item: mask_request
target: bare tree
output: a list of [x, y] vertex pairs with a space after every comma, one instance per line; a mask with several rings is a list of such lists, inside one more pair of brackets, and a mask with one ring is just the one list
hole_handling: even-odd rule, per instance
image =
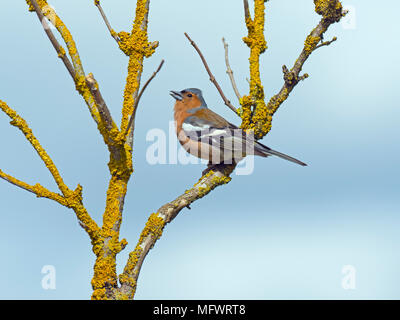
[[[69, 30], [55, 11], [45, 0], [26, 0], [30, 10], [36, 13], [48, 37], [75, 84], [77, 90], [84, 100], [109, 152], [110, 159], [108, 164], [110, 176], [102, 225], [96, 223], [84, 206], [81, 185], [72, 189], [66, 185], [59, 171], [47, 151], [43, 148], [26, 121], [4, 102], [0, 100], [0, 108], [11, 120], [10, 124], [19, 129], [30, 143], [51, 174], [59, 190], [54, 192], [39, 184], [31, 185], [0, 170], [0, 178], [39, 197], [50, 199], [74, 211], [80, 224], [89, 236], [96, 258], [92, 283], [93, 290], [92, 299], [133, 299], [141, 267], [149, 251], [161, 236], [165, 226], [173, 220], [182, 210], [209, 193], [217, 187], [229, 182], [235, 165], [221, 165], [217, 168], [206, 173], [188, 190], [150, 215], [135, 248], [130, 254], [122, 273], [117, 276], [116, 267], [116, 257], [127, 245], [126, 239], [120, 239], [120, 230], [127, 186], [133, 171], [132, 162], [132, 151], [134, 139], [135, 118], [141, 96], [146, 88], [163, 66], [164, 60], [140, 89], [140, 85], [144, 59], [150, 57], [158, 46], [158, 42], [149, 42], [147, 31], [150, 0], [137, 0], [136, 13], [131, 32], [114, 32], [98, 0], [94, 1], [112, 37], [118, 46], [129, 58], [122, 110], [122, 119], [119, 125], [115, 123], [100, 90], [99, 85], [91, 72], [86, 75], [77, 47]], [[331, 24], [339, 21], [345, 13], [339, 0], [314, 0], [315, 10], [321, 16], [321, 20], [306, 38], [303, 49], [291, 68], [283, 67], [283, 84], [281, 89], [268, 100], [264, 95], [260, 72], [260, 55], [268, 48], [264, 35], [265, 0], [254, 0], [254, 12], [251, 13], [248, 1], [244, 0], [244, 16], [248, 34], [243, 40], [250, 50], [249, 67], [250, 71], [249, 92], [242, 97], [239, 92], [229, 63], [228, 46], [224, 39], [225, 59], [229, 78], [241, 106], [237, 109], [226, 97], [210, 69], [201, 51], [194, 41], [185, 33], [187, 38], [198, 53], [209, 75], [211, 81], [217, 89], [226, 105], [242, 119], [241, 128], [253, 131], [256, 138], [261, 140], [271, 129], [272, 117], [300, 81], [308, 78], [307, 74], [300, 74], [307, 59], [318, 48], [331, 44], [337, 38], [323, 42], [323, 36]], [[53, 24], [63, 41], [61, 46], [50, 28], [49, 23]]]

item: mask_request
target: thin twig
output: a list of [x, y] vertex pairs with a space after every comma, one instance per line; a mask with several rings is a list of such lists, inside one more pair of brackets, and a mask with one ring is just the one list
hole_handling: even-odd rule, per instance
[[56, 51], [58, 55], [63, 62], [69, 73], [74, 80], [75, 80], [75, 72], [73, 67], [70, 61], [66, 55], [65, 51], [61, 46], [55, 37], [51, 30], [46, 18], [43, 13], [38, 4], [36, 0], [30, 0], [31, 3], [34, 8], [37, 15], [49, 39]]
[[230, 66], [228, 52], [228, 45], [225, 41], [225, 38], [222, 38], [223, 46], [224, 44], [225, 54], [225, 59], [227, 70], [228, 71], [226, 71], [229, 77], [234, 91], [239, 101], [241, 98], [241, 96], [237, 87], [235, 79], [234, 80], [233, 72]]
[[111, 35], [115, 40], [117, 43], [121, 41], [120, 40], [117, 34], [112, 28], [107, 17], [104, 12], [100, 3], [100, 1], [95, 1], [95, 5], [98, 9], [109, 31]]
[[243, 0], [244, 6], [245, 19], [247, 20], [251, 20], [251, 18], [250, 13], [248, 0]]
[[314, 50], [323, 46], [328, 46], [332, 43], [337, 40], [337, 37], [333, 37], [332, 40], [328, 41], [322, 42], [318, 45], [316, 46]]
[[215, 78], [211, 72], [205, 59], [202, 53], [196, 44], [189, 36], [186, 32], [184, 34], [191, 44], [195, 49], [199, 55], [201, 59], [210, 78], [210, 81], [214, 84], [222, 98], [226, 106], [228, 106], [231, 110], [237, 114], [237, 110], [226, 97], [223, 92], [221, 88]]
[[132, 125], [133, 127], [133, 122], [135, 118], [137, 108], [140, 100], [143, 94], [143, 93], [147, 87], [161, 69], [165, 61], [163, 59], [160, 64], [156, 70], [146, 82], [139, 93], [136, 100], [135, 101], [133, 107], [133, 112], [129, 120], [128, 125], [126, 130], [125, 135], [128, 134], [128, 133], [130, 129]]

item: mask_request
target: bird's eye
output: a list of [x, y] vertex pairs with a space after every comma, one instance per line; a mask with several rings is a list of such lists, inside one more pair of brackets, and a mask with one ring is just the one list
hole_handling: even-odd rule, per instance
[[190, 93], [186, 96], [191, 97], [192, 97], [192, 93], [191, 95]]

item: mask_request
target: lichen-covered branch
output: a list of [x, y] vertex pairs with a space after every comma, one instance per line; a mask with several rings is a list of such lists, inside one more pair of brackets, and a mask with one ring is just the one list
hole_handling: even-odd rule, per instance
[[[132, 31], [130, 33], [122, 31], [118, 33], [119, 39], [119, 48], [129, 57], [128, 68], [128, 73], [124, 93], [123, 107], [122, 109], [121, 132], [124, 139], [130, 117], [134, 112], [135, 101], [139, 92], [140, 82], [143, 69], [143, 62], [145, 57], [150, 57], [154, 52], [158, 45], [158, 42], [149, 43], [147, 31], [150, 0], [137, 0], [135, 19], [133, 25]], [[133, 142], [131, 140], [130, 145], [132, 146]]]
[[141, 267], [145, 258], [150, 250], [161, 236], [164, 227], [174, 219], [182, 209], [191, 206], [189, 205], [205, 196], [218, 186], [228, 183], [231, 180], [230, 175], [236, 166], [232, 165], [227, 165], [221, 167], [220, 171], [209, 171], [206, 175], [202, 176], [198, 182], [191, 188], [171, 202], [166, 204], [150, 215], [145, 227], [142, 232], [135, 249], [129, 254], [129, 258], [123, 272], [119, 277], [121, 285], [119, 292], [121, 298], [129, 299], [133, 298], [136, 290], [137, 282]]
[[62, 194], [62, 195], [52, 192], [38, 184], [32, 186], [1, 171], [0, 178], [9, 182], [25, 190], [33, 193], [40, 197], [48, 198], [57, 202], [66, 207], [71, 208], [75, 211], [77, 218], [81, 225], [86, 231], [93, 242], [97, 241], [99, 233], [99, 228], [90, 216], [83, 205], [82, 200], [82, 187], [78, 185], [78, 187], [74, 190], [69, 189], [67, 185], [64, 182], [59, 172], [52, 159], [41, 145], [24, 119], [20, 116], [4, 102], [0, 100], [0, 110], [6, 114], [11, 120], [10, 124], [19, 129], [30, 143], [37, 153], [49, 171]]
[[59, 57], [63, 62], [72, 78], [73, 79], [75, 79], [75, 70], [66, 54], [65, 49], [61, 46], [51, 30], [47, 21], [42, 11], [36, 1], [35, 0], [31, 2], [31, 4], [35, 11], [44, 28], [45, 32], [56, 51]]
[[138, 106], [138, 105], [143, 94], [146, 89], [150, 83], [155, 77], [161, 69], [165, 61], [163, 60], [162, 60], [157, 68], [146, 82], [140, 91], [134, 103], [133, 109], [133, 113], [130, 117], [127, 128], [126, 133], [127, 134], [128, 134], [130, 130], [134, 131], [134, 123]]
[[244, 43], [250, 48], [249, 66], [250, 72], [249, 94], [242, 97], [240, 101], [241, 107], [238, 112], [242, 119], [242, 128], [247, 130], [249, 129], [254, 130], [254, 136], [258, 139], [262, 137], [263, 133], [263, 128], [262, 124], [265, 120], [267, 116], [265, 113], [266, 106], [263, 86], [261, 82], [260, 71], [260, 56], [267, 48], [267, 44], [264, 35], [265, 11], [265, 5], [264, 0], [254, 0], [254, 18], [252, 19], [249, 12], [248, 1], [244, 0], [245, 16], [245, 21], [248, 33], [246, 37], [243, 38]]
[[[242, 100], [243, 113], [242, 111], [243, 127], [254, 129], [256, 138], [261, 138], [267, 134], [271, 129], [272, 123], [272, 117], [277, 110], [287, 98], [297, 84], [308, 77], [308, 74], [300, 75], [304, 64], [311, 54], [318, 48], [323, 45], [328, 45], [337, 39], [335, 38], [328, 42], [323, 42], [319, 45], [323, 38], [324, 33], [326, 32], [330, 25], [339, 21], [345, 14], [340, 1], [336, 0], [314, 0], [315, 7], [315, 11], [322, 16], [321, 20], [306, 38], [302, 51], [290, 70], [285, 66], [283, 66], [284, 84], [278, 93], [271, 97], [267, 104], [260, 98], [264, 96], [261, 90], [254, 90], [252, 94]], [[250, 90], [252, 93], [252, 88], [263, 88], [257, 85], [259, 77], [257, 59], [250, 58], [250, 65], [251, 77], [253, 73], [257, 76], [250, 79]], [[261, 1], [257, 0], [255, 2], [256, 8], [262, 6]], [[253, 25], [250, 23], [249, 35], [253, 33]]]
[[36, 195], [39, 198], [46, 198], [57, 202], [63, 206], [67, 206], [67, 202], [64, 196], [54, 192], [52, 192], [39, 184], [31, 185], [24, 182], [12, 176], [5, 173], [1, 170], [0, 171], [0, 178], [22, 189], [32, 193]]
[[81, 83], [85, 80], [81, 78], [85, 76], [83, 68], [77, 48], [72, 36], [68, 29], [52, 7], [48, 4], [46, 0], [26, 0], [29, 7], [29, 11], [35, 11], [40, 18], [40, 22], [43, 23], [43, 16], [47, 18], [50, 21], [60, 34], [67, 47], [68, 52], [71, 58], [74, 70]]
[[[132, 144], [133, 138], [127, 141], [127, 127], [129, 116], [133, 114], [138, 105], [134, 103], [138, 94], [143, 66], [144, 57], [149, 57], [158, 45], [158, 41], [151, 43], [147, 41], [147, 31], [148, 13], [150, 0], [137, 0], [135, 19], [131, 33], [123, 31], [117, 34], [112, 29], [98, 1], [95, 2], [108, 28], [121, 49], [129, 58], [128, 73], [124, 95], [124, 101], [122, 111], [123, 115], [120, 128], [114, 123], [107, 106], [100, 92], [98, 84], [92, 74], [86, 76], [79, 55], [76, 45], [68, 29], [52, 7], [44, 0], [26, 0], [30, 10], [36, 12], [42, 21], [44, 16], [52, 23], [59, 33], [65, 44], [72, 63], [75, 84], [77, 91], [81, 94], [89, 108], [90, 112], [98, 127], [110, 152], [110, 160], [108, 165], [111, 176], [107, 193], [106, 206], [103, 216], [103, 224], [101, 228], [96, 227], [96, 236], [92, 238], [93, 251], [96, 257], [92, 282], [93, 290], [92, 299], [114, 299], [117, 285], [116, 264], [116, 255], [126, 246], [126, 240], [119, 240], [119, 234], [125, 197], [127, 189], [127, 185], [133, 171], [132, 164]], [[79, 206], [77, 201], [74, 205], [74, 210], [81, 216], [80, 223], [86, 230], [91, 230], [93, 224], [87, 217], [87, 213], [82, 205]], [[132, 130], [129, 137], [132, 137]]]
[[[76, 89], [83, 98], [88, 107], [92, 117], [97, 124], [99, 130], [103, 137], [105, 142], [109, 147], [116, 142], [114, 137], [119, 133], [117, 126], [112, 120], [110, 113], [103, 99], [101, 102], [96, 101], [96, 96], [93, 95], [87, 82], [86, 77], [80, 57], [74, 40], [68, 29], [52, 7], [44, 0], [26, 0], [30, 11], [35, 11], [45, 31], [60, 57], [66, 66], [74, 81]], [[61, 36], [67, 48], [67, 53], [57, 41], [49, 27], [45, 18], [47, 18], [57, 30]], [[107, 118], [103, 117], [105, 108], [110, 116]], [[68, 53], [72, 62], [72, 67], [70, 61], [66, 55]]]
[[[129, 57], [128, 68], [124, 97], [120, 130], [115, 140], [118, 152], [111, 152], [110, 156], [109, 169], [111, 176], [107, 193], [106, 204], [101, 231], [101, 240], [94, 247], [96, 258], [92, 283], [93, 290], [92, 299], [118, 299], [118, 280], [116, 272], [116, 256], [127, 244], [125, 239], [119, 240], [120, 227], [122, 220], [122, 216], [127, 189], [127, 185], [133, 171], [132, 160], [133, 131], [129, 126], [129, 119], [134, 120], [134, 115], [138, 105], [138, 95], [143, 67], [144, 58], [152, 55], [159, 42], [152, 43], [148, 42], [147, 29], [149, 6], [150, 0], [138, 0], [136, 6], [136, 12], [132, 30], [130, 33], [123, 31], [118, 33], [118, 44], [121, 50]], [[161, 68], [162, 63], [157, 71]]]
[[45, 165], [48, 169], [61, 192], [65, 195], [68, 194], [69, 190], [65, 184], [58, 170], [52, 160], [34, 135], [32, 131], [29, 127], [25, 120], [21, 117], [12, 109], [4, 102], [0, 100], [0, 108], [11, 120], [10, 124], [15, 127], [19, 129], [25, 136], [37, 153]]

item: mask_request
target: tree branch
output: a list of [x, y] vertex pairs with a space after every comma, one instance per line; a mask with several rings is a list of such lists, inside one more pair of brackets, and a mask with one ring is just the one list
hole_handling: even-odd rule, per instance
[[[143, 67], [143, 62], [145, 57], [150, 57], [154, 52], [158, 45], [157, 41], [152, 43], [148, 41], [148, 36], [147, 31], [150, 0], [137, 0], [136, 11], [136, 16], [131, 33], [123, 32], [119, 33], [120, 38], [119, 47], [129, 57], [128, 68], [128, 74], [126, 79], [126, 83], [124, 91], [124, 99], [123, 103], [121, 125], [120, 125], [122, 137], [125, 138], [130, 118], [134, 111], [134, 105], [139, 93], [140, 84]], [[133, 130], [128, 140], [128, 145], [132, 148], [133, 142]]]
[[134, 122], [137, 109], [141, 98], [143, 94], [143, 93], [147, 87], [161, 69], [165, 61], [163, 59], [156, 70], [146, 82], [142, 88], [134, 103], [133, 110], [133, 112], [129, 120], [125, 135], [126, 133], [127, 135], [130, 129], [133, 131], [134, 129]]
[[57, 202], [63, 206], [67, 206], [67, 202], [64, 196], [60, 195], [60, 194], [49, 191], [48, 189], [38, 184], [32, 186], [18, 179], [17, 179], [12, 176], [5, 173], [1, 170], [0, 171], [0, 178], [20, 188], [36, 195], [37, 197], [42, 198], [46, 198]]
[[75, 70], [67, 56], [65, 51], [59, 43], [51, 30], [46, 18], [45, 17], [41, 9], [37, 3], [36, 0], [32, 0], [30, 1], [43, 27], [45, 32], [57, 53], [59, 58], [62, 60], [73, 80], [75, 80]]
[[127, 139], [127, 135], [129, 122], [137, 107], [141, 76], [142, 76], [144, 58], [152, 55], [159, 42], [148, 42], [147, 28], [149, 7], [150, 0], [136, 0], [136, 13], [131, 33], [122, 31], [118, 33], [119, 41], [118, 46], [129, 58], [122, 110], [122, 116], [120, 128], [116, 137], [116, 152], [111, 152], [109, 164], [109, 169], [111, 176], [107, 192], [106, 206], [103, 215], [103, 224], [101, 230], [102, 240], [93, 249], [96, 255], [96, 259], [92, 281], [93, 292], [92, 299], [118, 299], [118, 281], [116, 269], [116, 256], [126, 245], [126, 239], [119, 240], [120, 229], [128, 183], [133, 171], [132, 158], [133, 130], [130, 131]]
[[251, 19], [250, 13], [248, 0], [243, 0], [244, 5], [244, 9], [245, 19], [246, 21], [250, 21]]
[[108, 131], [111, 131], [113, 128], [117, 128], [116, 125], [113, 120], [110, 112], [105, 102], [99, 89], [99, 86], [97, 82], [92, 73], [89, 73], [86, 77], [86, 83], [97, 105], [97, 107], [99, 111], [100, 116]]
[[243, 39], [244, 43], [250, 48], [249, 65], [250, 74], [249, 85], [249, 94], [242, 97], [240, 101], [241, 105], [240, 113], [242, 120], [241, 128], [248, 130], [253, 130], [255, 138], [258, 139], [262, 138], [264, 134], [264, 128], [261, 124], [265, 117], [265, 101], [264, 86], [262, 85], [260, 69], [260, 56], [267, 49], [267, 45], [264, 34], [265, 14], [265, 5], [264, 0], [254, 0], [254, 18], [251, 20], [247, 0], [244, 0], [245, 16], [245, 21], [247, 29], [247, 35]]
[[[332, 23], [339, 22], [345, 13], [339, 0], [328, 0], [320, 7], [321, 1], [314, 1], [315, 5], [315, 11], [322, 16], [320, 21], [307, 37], [304, 43], [304, 46], [299, 56], [292, 67], [289, 71], [284, 65], [283, 69], [284, 79], [284, 84], [278, 93], [271, 97], [267, 104], [261, 102], [265, 101], [258, 99], [261, 103], [253, 113], [250, 108], [254, 102], [254, 99], [244, 97], [244, 102], [242, 119], [246, 122], [246, 126], [254, 127], [256, 139], [265, 136], [271, 130], [272, 122], [272, 117], [276, 111], [288, 97], [296, 85], [302, 80], [307, 78], [309, 74], [300, 75], [303, 66], [309, 57], [317, 48], [324, 34]], [[260, 7], [264, 5], [261, 0], [255, 0], [261, 2], [258, 4]], [[250, 36], [252, 29], [249, 29]], [[245, 37], [245, 42], [248, 40]], [[252, 43], [250, 40], [248, 44]]]
[[150, 250], [161, 236], [165, 226], [173, 220], [183, 209], [188, 207], [194, 202], [205, 196], [217, 187], [227, 183], [231, 180], [230, 176], [236, 165], [222, 165], [219, 171], [209, 171], [206, 175], [202, 176], [198, 182], [191, 188], [171, 202], [166, 204], [160, 208], [150, 216], [142, 233], [135, 249], [129, 254], [129, 258], [123, 272], [119, 277], [121, 285], [120, 290], [120, 294], [131, 300], [134, 296], [141, 267], [146, 257]]
[[332, 43], [337, 40], [337, 37], [333, 37], [332, 40], [328, 41], [322, 42], [320, 44], [316, 46], [314, 50], [323, 46], [328, 46]]
[[100, 0], [95, 0], [94, 3], [95, 5], [98, 9], [109, 31], [111, 36], [114, 38], [117, 43], [119, 43], [120, 40], [117, 33], [113, 30], [104, 12], [100, 3]]
[[223, 100], [226, 106], [227, 106], [233, 111], [237, 114], [237, 110], [226, 97], [223, 92], [220, 86], [216, 80], [209, 67], [201, 51], [196, 44], [189, 36], [186, 32], [184, 34], [191, 44], [195, 49], [199, 55], [210, 78], [210, 81], [214, 84]]
[[227, 69], [227, 71], [226, 71], [229, 77], [234, 91], [239, 101], [240, 101], [241, 97], [241, 96], [237, 87], [236, 82], [233, 75], [233, 72], [230, 66], [228, 52], [228, 45], [225, 41], [225, 38], [222, 38], [223, 46], [224, 44], [225, 54], [225, 61]]
[[10, 124], [13, 126], [18, 128], [25, 136], [37, 153], [45, 165], [48, 169], [57, 185], [64, 196], [68, 194], [70, 190], [68, 188], [65, 184], [58, 170], [50, 157], [33, 134], [26, 121], [22, 118], [12, 109], [4, 102], [0, 100], [0, 108], [11, 120]]
[[[85, 74], [83, 68], [76, 45], [71, 34], [66, 26], [51, 6], [49, 6], [46, 0], [41, 0], [40, 4], [35, 0], [27, 0], [27, 3], [32, 5], [33, 9], [37, 13], [38, 17], [49, 17], [49, 20], [52, 24], [57, 30], [61, 36], [67, 47], [72, 63], [74, 69], [75, 75], [74, 81], [77, 82], [79, 77], [84, 77]], [[42, 22], [44, 18], [39, 18], [40, 22]]]
[[[97, 124], [100, 132], [103, 136], [106, 143], [112, 141], [108, 130], [102, 130], [102, 120], [106, 120], [101, 116], [107, 114], [111, 117], [110, 113], [103, 99], [98, 101], [100, 106], [96, 103], [96, 98], [100, 98], [98, 91], [96, 97], [92, 94], [93, 88], [89, 88], [81, 60], [75, 43], [70, 32], [63, 22], [56, 13], [53, 8], [50, 7], [45, 0], [41, 0], [40, 6], [36, 0], [28, 0], [27, 3], [31, 5], [29, 9], [35, 11], [39, 19], [43, 24], [45, 31], [53, 45], [66, 65], [68, 70], [72, 77], [77, 91], [82, 95], [88, 107], [92, 117]], [[66, 56], [65, 50], [60, 46], [50, 29], [45, 18], [47, 16], [51, 17], [50, 21], [57, 30], [66, 44], [72, 62], [72, 66], [71, 64]], [[113, 122], [108, 119], [105, 127], [109, 127]], [[115, 124], [113, 128], [118, 129]]]
[[69, 189], [67, 185], [64, 182], [57, 168], [52, 160], [45, 150], [41, 145], [24, 119], [22, 118], [4, 102], [0, 100], [0, 108], [11, 120], [10, 124], [13, 126], [18, 128], [25, 136], [37, 153], [49, 171], [62, 194], [62, 196], [51, 192], [38, 184], [34, 186], [31, 186], [23, 182], [4, 173], [1, 174], [1, 178], [13, 184], [39, 196], [51, 199], [58, 202], [63, 205], [74, 210], [79, 222], [84, 225], [86, 231], [93, 242], [98, 240], [99, 234], [99, 228], [92, 218], [90, 216], [82, 203], [82, 187], [78, 185], [78, 187], [74, 190]]
[[[318, 13], [323, 16], [320, 21], [307, 37], [304, 43], [304, 46], [299, 56], [290, 70], [285, 66], [283, 67], [284, 79], [284, 83], [279, 92], [270, 99], [267, 105], [267, 112], [272, 120], [272, 116], [280, 106], [287, 98], [297, 84], [302, 80], [308, 78], [308, 74], [300, 75], [304, 64], [312, 53], [318, 48], [324, 45], [328, 45], [336, 40], [336, 36], [330, 41], [324, 42], [319, 45], [318, 44], [323, 37], [323, 35], [332, 24], [340, 21], [341, 18], [346, 14], [341, 5], [340, 1], [336, 0], [329, 0], [329, 4], [325, 9], [325, 11]], [[271, 128], [271, 123], [268, 124], [267, 133]], [[316, 6], [316, 11], [318, 12], [317, 8]]]

